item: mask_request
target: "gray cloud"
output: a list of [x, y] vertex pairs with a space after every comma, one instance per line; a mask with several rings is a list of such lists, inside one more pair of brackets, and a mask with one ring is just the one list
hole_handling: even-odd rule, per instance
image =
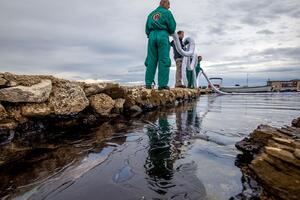
[[255, 33], [260, 34], [270, 35], [274, 34], [274, 32], [267, 29], [262, 30], [258, 31]]
[[258, 56], [266, 58], [275, 59], [277, 60], [278, 58], [281, 59], [286, 59], [300, 61], [300, 47], [288, 47], [284, 48], [269, 48], [264, 50], [260, 52], [256, 52], [248, 54], [248, 56]]
[[224, 35], [226, 34], [225, 30], [223, 26], [223, 25], [220, 24], [216, 26], [210, 26], [206, 27], [208, 28], [208, 34]]
[[269, 23], [274, 22], [274, 20], [277, 20], [285, 16], [293, 18], [297, 18], [299, 15], [300, 10], [299, 8], [300, 2], [296, 0], [287, 1], [283, 2], [279, 0], [263, 0], [258, 2], [248, 1], [240, 1], [236, 3], [232, 3], [231, 6], [233, 8], [242, 11], [242, 13], [246, 16], [242, 18], [241, 17], [241, 22], [245, 24], [254, 26], [263, 25]]
[[[51, 2], [46, 0], [33, 0], [21, 1], [1, 0], [0, 5], [0, 71], [9, 71], [19, 73], [37, 73], [50, 74], [75, 79], [84, 79], [88, 78], [117, 80], [123, 83], [143, 81], [145, 68], [143, 65], [146, 54], [147, 39], [144, 32], [145, 21], [148, 13], [158, 5], [159, 0], [142, 2], [138, 0], [131, 0], [130, 4], [120, 0], [115, 0], [113, 4], [103, 0], [88, 0], [84, 2], [76, 0], [64, 0]], [[290, 67], [299, 63], [299, 47], [292, 47], [300, 43], [298, 23], [299, 25], [300, 5], [299, 0], [264, 0], [257, 2], [246, 0], [213, 1], [209, 0], [200, 1], [196, 0], [179, 0], [171, 2], [171, 9], [177, 21], [178, 29], [183, 29], [187, 35], [195, 38], [197, 45], [197, 50], [204, 58], [203, 65], [207, 66], [210, 73], [219, 73], [218, 69], [223, 67], [232, 72], [241, 73], [251, 66], [253, 71], [271, 70], [272, 67], [261, 68], [262, 65], [267, 65], [272, 62], [276, 62], [276, 72], [287, 70], [285, 74], [291, 76], [296, 73]], [[261, 36], [260, 34], [272, 35], [272, 41]], [[173, 74], [170, 80], [173, 81]]]

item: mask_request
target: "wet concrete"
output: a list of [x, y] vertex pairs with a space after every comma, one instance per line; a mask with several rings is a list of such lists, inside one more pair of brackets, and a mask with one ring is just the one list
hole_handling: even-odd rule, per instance
[[239, 195], [239, 198], [251, 198], [251, 192], [244, 180], [239, 168], [235, 166], [236, 157], [239, 153], [233, 145], [247, 135], [261, 123], [277, 126], [281, 126], [288, 123], [300, 113], [300, 94], [272, 94], [274, 95], [240, 96], [202, 96], [199, 102], [187, 104], [171, 109], [155, 111], [130, 120], [122, 119], [110, 121], [90, 130], [70, 130], [66, 133], [60, 133], [56, 132], [39, 135], [30, 141], [16, 140], [0, 149], [10, 149], [12, 154], [19, 154], [19, 158], [8, 165], [0, 166], [0, 187], [1, 191], [0, 196], [9, 199], [144, 199], [227, 199]]

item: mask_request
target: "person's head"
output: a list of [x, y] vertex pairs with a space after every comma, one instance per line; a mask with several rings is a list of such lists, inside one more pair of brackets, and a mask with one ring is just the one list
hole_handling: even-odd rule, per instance
[[202, 61], [202, 56], [198, 56], [198, 60], [199, 62]]
[[160, 6], [165, 7], [163, 8], [169, 9], [170, 7], [170, 1], [168, 0], [161, 0], [160, 2]]
[[184, 31], [179, 31], [177, 32], [179, 39], [183, 39], [184, 37]]

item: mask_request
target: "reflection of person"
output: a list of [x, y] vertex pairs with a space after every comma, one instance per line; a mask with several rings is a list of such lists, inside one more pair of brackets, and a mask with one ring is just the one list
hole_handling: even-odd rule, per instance
[[[173, 48], [174, 59], [176, 63], [176, 74], [175, 81], [176, 79], [175, 86], [176, 87], [180, 87], [184, 88], [186, 86], [182, 85], [182, 66], [183, 56], [177, 51], [174, 40], [171, 43], [171, 45]], [[183, 44], [184, 32], [185, 31], [179, 31], [177, 32], [180, 43], [182, 49], [185, 49], [186, 42], [185, 44]]]
[[165, 89], [169, 89], [168, 85], [171, 62], [169, 54], [170, 52], [169, 35], [174, 33], [176, 29], [176, 23], [172, 14], [169, 10], [170, 6], [169, 0], [161, 0], [160, 5], [158, 8], [149, 14], [146, 25], [146, 33], [148, 37], [148, 46], [147, 57], [145, 62], [146, 70], [145, 80], [147, 89], [151, 89], [154, 81], [157, 65], [158, 63], [158, 82], [159, 90]]
[[199, 120], [199, 118], [196, 111], [196, 105], [198, 104], [194, 104], [190, 107], [189, 105], [189, 109], [185, 108], [183, 111], [179, 110], [176, 111], [176, 128], [177, 126], [176, 140], [179, 141], [183, 142], [187, 139], [189, 139], [191, 138], [193, 133], [198, 133], [200, 130], [201, 123]]
[[166, 116], [159, 118], [158, 123], [159, 127], [153, 126], [147, 127], [147, 131], [149, 138], [150, 149], [149, 150], [149, 155], [147, 159], [145, 167], [146, 167], [147, 173], [149, 177], [156, 181], [159, 179], [168, 180], [172, 180], [173, 176], [173, 161], [171, 157], [172, 152], [171, 147], [171, 135], [170, 126], [167, 120]]
[[[186, 73], [187, 78], [188, 82], [188, 88], [195, 88], [196, 86], [194, 84], [194, 78], [193, 71], [187, 70]], [[201, 70], [202, 72], [201, 64], [200, 64], [202, 60], [202, 56], [198, 56], [198, 61], [197, 65], [195, 69], [196, 73], [196, 80], [198, 76], [200, 72]]]
[[[191, 128], [198, 123], [194, 121], [200, 120], [194, 116], [196, 116], [195, 110], [195, 106], [188, 111], [186, 106], [183, 106], [176, 111], [176, 118], [177, 131], [174, 133], [174, 128], [168, 121], [166, 113], [159, 113], [159, 118], [157, 122], [146, 127], [149, 140], [149, 145], [148, 156], [144, 165], [147, 176], [146, 178], [149, 188], [157, 194], [151, 195], [148, 199], [206, 199], [206, 193], [205, 188], [200, 180], [197, 178], [196, 173], [197, 166], [195, 162], [180, 163], [174, 168], [177, 159], [181, 158], [181, 148], [185, 140], [189, 139], [189, 137], [193, 133], [186, 128]], [[180, 118], [182, 113], [184, 118]], [[177, 116], [177, 112], [181, 114]]]

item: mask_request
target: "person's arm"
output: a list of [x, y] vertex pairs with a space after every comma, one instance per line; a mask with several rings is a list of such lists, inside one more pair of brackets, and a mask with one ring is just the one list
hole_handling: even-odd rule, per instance
[[167, 20], [168, 30], [169, 34], [174, 34], [176, 29], [176, 22], [171, 12], [169, 10], [168, 12], [168, 22]]

